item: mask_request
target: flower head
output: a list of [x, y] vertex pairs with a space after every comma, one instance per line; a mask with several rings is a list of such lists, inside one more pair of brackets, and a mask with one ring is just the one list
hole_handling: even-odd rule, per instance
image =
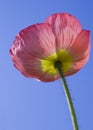
[[87, 61], [89, 57], [90, 49], [90, 32], [87, 30], [82, 29], [82, 28], [78, 20], [73, 16], [67, 13], [57, 13], [59, 14], [54, 14], [50, 16], [46, 19], [44, 23], [32, 25], [19, 32], [10, 50], [10, 54], [12, 58], [15, 67], [23, 74], [27, 77], [35, 78], [44, 81], [48, 82], [51, 81], [58, 79], [59, 77], [57, 70], [55, 66], [55, 63], [59, 61], [61, 63], [62, 69], [63, 72], [65, 76], [71, 75], [75, 73], [81, 69], [85, 64]]

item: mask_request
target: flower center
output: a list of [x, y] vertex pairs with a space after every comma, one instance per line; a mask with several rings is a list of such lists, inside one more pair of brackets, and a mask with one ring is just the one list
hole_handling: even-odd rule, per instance
[[58, 60], [54, 62], [54, 66], [56, 69], [58, 65], [61, 65], [62, 67], [62, 65], [61, 61]]
[[46, 57], [44, 58], [46, 59], [42, 59], [41, 62], [41, 67], [43, 72], [47, 72], [48, 74], [55, 75], [58, 73], [57, 70], [56, 66], [58, 65], [56, 64], [60, 64], [62, 68], [63, 73], [65, 73], [69, 71], [70, 71], [71, 67], [72, 67], [73, 59], [71, 55], [69, 54], [67, 50], [62, 49]]

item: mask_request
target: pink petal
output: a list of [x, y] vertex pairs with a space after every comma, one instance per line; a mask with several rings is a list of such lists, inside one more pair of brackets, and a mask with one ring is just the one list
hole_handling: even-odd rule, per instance
[[78, 34], [81, 30], [81, 26], [79, 22], [75, 17], [70, 14], [66, 13], [56, 13], [58, 14], [54, 14], [48, 17], [45, 22], [50, 24], [56, 32], [57, 27], [58, 28], [60, 29], [58, 30], [64, 29], [67, 25], [71, 27], [73, 31], [74, 31]]
[[37, 24], [29, 27], [19, 32], [19, 33], [16, 38], [14, 42], [14, 44], [12, 48], [13, 53], [18, 53], [16, 52], [21, 50], [19, 49], [23, 49], [24, 50], [31, 55], [41, 58], [43, 58], [52, 53], [55, 52], [56, 48], [55, 47], [55, 37], [50, 26], [50, 25], [43, 23], [45, 24]]
[[69, 72], [68, 72], [63, 75], [67, 76], [71, 75], [79, 71], [85, 64], [88, 60], [89, 57], [86, 57], [82, 59], [73, 63], [73, 65]]
[[25, 50], [21, 49], [16, 52], [18, 53], [13, 53], [11, 49], [10, 52], [10, 54], [14, 63], [14, 66], [25, 76], [31, 78], [35, 78], [39, 80], [47, 82], [55, 80], [58, 78], [58, 75], [50, 75], [47, 73], [42, 71], [41, 64], [41, 59], [33, 56], [27, 53]]
[[57, 13], [59, 14], [54, 14], [48, 17], [45, 22], [50, 24], [56, 36], [57, 42], [57, 46], [56, 44], [57, 49], [64, 48], [65, 48], [70, 44], [71, 44], [76, 37], [79, 33], [81, 30], [81, 26], [78, 20], [73, 16], [67, 13]]
[[59, 75], [50, 75], [47, 73], [46, 73], [41, 77], [39, 78], [41, 81], [46, 82], [54, 81], [58, 79], [59, 77]]
[[27, 77], [35, 77], [33, 76], [37, 77], [41, 75], [42, 75], [41, 65], [41, 61], [39, 60], [42, 60], [38, 58], [31, 55], [27, 52], [24, 50], [26, 49], [20, 48], [21, 49], [16, 51], [18, 52], [14, 53], [13, 52], [12, 48], [10, 51], [10, 54], [14, 63], [15, 67], [22, 73]]
[[82, 30], [77, 37], [70, 48], [69, 47], [70, 52], [74, 58], [74, 60], [76, 60], [77, 61], [83, 59], [84, 58], [88, 59], [86, 58], [89, 57], [90, 49], [90, 32], [85, 30]]
[[58, 33], [56, 39], [57, 43], [56, 41], [56, 46], [57, 50], [63, 49], [67, 49], [70, 45], [71, 47], [71, 45], [75, 39], [76, 38], [76, 34], [75, 33], [71, 28], [72, 27], [66, 26], [64, 29], [59, 32]]

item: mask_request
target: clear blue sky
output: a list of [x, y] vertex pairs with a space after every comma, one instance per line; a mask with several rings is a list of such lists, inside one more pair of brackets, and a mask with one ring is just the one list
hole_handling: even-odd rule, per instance
[[14, 68], [11, 58], [9, 54], [9, 50], [17, 33], [22, 29], [32, 24], [42, 22], [50, 15], [57, 12], [66, 12], [70, 13], [78, 18], [81, 23], [83, 28], [86, 29], [91, 30], [91, 51], [90, 58], [88, 62], [83, 69], [76, 74], [67, 78], [67, 80], [73, 101], [76, 112], [79, 125], [79, 130], [93, 130], [93, 72], [93, 44], [92, 40], [93, 36], [93, 0], [0, 0], [0, 130], [72, 130], [72, 126], [68, 108], [63, 89], [60, 80], [53, 82], [47, 83], [39, 82], [34, 79], [25, 78], [18, 70]]

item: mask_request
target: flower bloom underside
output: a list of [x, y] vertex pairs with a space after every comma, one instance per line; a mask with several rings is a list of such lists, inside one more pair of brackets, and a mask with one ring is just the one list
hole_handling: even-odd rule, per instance
[[41, 60], [41, 64], [42, 68], [43, 71], [49, 73], [49, 74], [53, 74], [54, 75], [58, 73], [58, 71], [56, 69], [55, 64], [56, 62], [60, 62], [62, 67], [62, 69], [64, 73], [68, 72], [71, 68], [73, 61], [72, 57], [73, 59], [73, 57], [70, 56], [66, 50], [62, 49], [63, 50], [60, 50], [50, 55], [44, 59]]
[[59, 76], [56, 68], [55, 65], [56, 62], [60, 62], [61, 64], [64, 75], [65, 76], [71, 75], [77, 72], [84, 66], [87, 61], [89, 57], [90, 49], [90, 32], [87, 30], [82, 29], [82, 28], [78, 20], [73, 16], [67, 13], [58, 13], [50, 16], [46, 19], [44, 23], [43, 23], [32, 25], [19, 32], [10, 50], [10, 54], [12, 58], [15, 67], [23, 74], [27, 77], [35, 78], [42, 81], [49, 82], [49, 81], [53, 81], [59, 78]]

